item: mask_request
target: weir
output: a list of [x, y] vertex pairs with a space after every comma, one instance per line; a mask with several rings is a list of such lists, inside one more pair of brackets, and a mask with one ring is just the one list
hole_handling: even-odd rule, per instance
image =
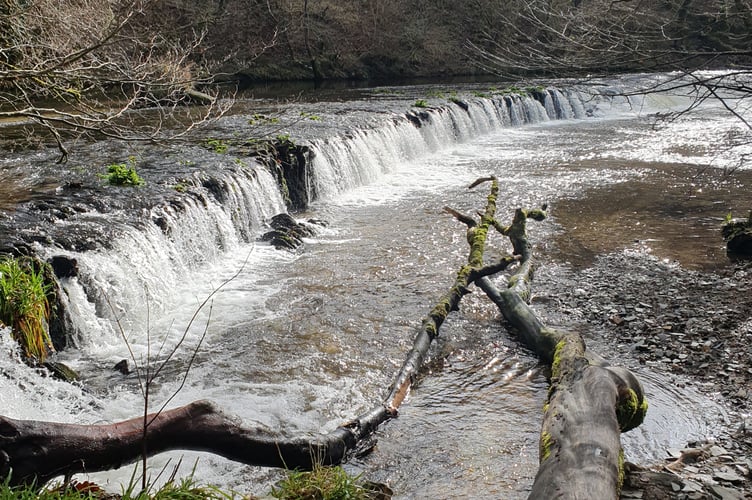
[[554, 88], [539, 90], [530, 95], [509, 95], [489, 98], [479, 97], [451, 101], [443, 106], [427, 109], [418, 108], [407, 112], [404, 116], [397, 116], [380, 127], [358, 130], [316, 143], [311, 147], [314, 153], [309, 172], [310, 184], [321, 199], [333, 199], [340, 193], [358, 186], [370, 183], [402, 162], [442, 150], [453, 145], [501, 128], [538, 123], [549, 120], [583, 118], [588, 115], [584, 104], [590, 106], [590, 116], [594, 114], [598, 100], [575, 91], [563, 92]]
[[[286, 211], [285, 203], [293, 194], [303, 208], [310, 203], [331, 201], [351, 189], [371, 183], [405, 163], [500, 129], [560, 119], [582, 118], [596, 114], [599, 100], [576, 91], [550, 88], [525, 93], [496, 96], [472, 96], [425, 108], [415, 107], [373, 126], [344, 131], [335, 129], [329, 138], [311, 140], [309, 144], [284, 153], [303, 159], [283, 168], [237, 158], [233, 166], [205, 164], [181, 182], [181, 191], [151, 207], [142, 206], [139, 211], [123, 209], [123, 218], [111, 213], [87, 212], [81, 215], [56, 221], [51, 241], [35, 250], [43, 260], [60, 255], [77, 263], [77, 276], [62, 278], [61, 283], [68, 297], [61, 297], [70, 315], [66, 343], [82, 346], [95, 336], [97, 345], [122, 345], [121, 330], [144, 332], [133, 343], [144, 344], [149, 320], [185, 306], [175, 302], [176, 291], [192, 289], [195, 296], [211, 293], [201, 270], [220, 262], [228, 256], [246, 252], [264, 230], [266, 221], [275, 214]], [[305, 178], [305, 193], [290, 193], [291, 186], [301, 183], [295, 178]], [[89, 235], [85, 245], [73, 236], [79, 232]], [[188, 300], [193, 308], [198, 301], [194, 298]], [[172, 328], [178, 336], [180, 324]]]

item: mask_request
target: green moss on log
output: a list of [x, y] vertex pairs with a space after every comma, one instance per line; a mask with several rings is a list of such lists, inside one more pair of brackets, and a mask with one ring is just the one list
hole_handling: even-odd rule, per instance
[[551, 434], [546, 431], [541, 432], [540, 445], [540, 461], [542, 462], [548, 459], [551, 455], [551, 447], [554, 445], [555, 441], [551, 435]]
[[638, 426], [643, 422], [648, 409], [648, 404], [646, 399], [640, 400], [637, 394], [634, 390], [628, 388], [627, 397], [622, 398], [620, 403], [616, 406], [616, 414], [620, 429], [623, 433]]
[[562, 352], [567, 344], [567, 340], [563, 339], [557, 343], [554, 352], [553, 361], [551, 366], [552, 370], [552, 379], [557, 380], [560, 375], [560, 371]]

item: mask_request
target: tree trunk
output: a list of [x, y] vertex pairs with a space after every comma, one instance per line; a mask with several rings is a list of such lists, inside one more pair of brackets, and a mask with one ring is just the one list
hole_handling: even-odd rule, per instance
[[[351, 435], [341, 428], [322, 439], [291, 439], [271, 433], [266, 429], [241, 426], [237, 418], [226, 415], [209, 401], [197, 401], [182, 407], [147, 416], [150, 422], [146, 435], [146, 449], [149, 456], [166, 451], [180, 449], [210, 452], [246, 464], [275, 467], [310, 468], [315, 459], [324, 464], [340, 463], [346, 448], [354, 446]], [[143, 416], [109, 425], [83, 425], [21, 420], [0, 417], [0, 478], [12, 473], [11, 484], [32, 483], [43, 484], [56, 476], [113, 469], [140, 459], [143, 451]]]
[[511, 239], [515, 254], [521, 257], [520, 269], [508, 281], [506, 288], [501, 291], [486, 277], [475, 282], [499, 308], [504, 317], [516, 331], [521, 341], [539, 356], [542, 361], [551, 364], [551, 384], [540, 437], [539, 467], [529, 499], [599, 499], [618, 498], [623, 481], [623, 453], [620, 442], [620, 434], [639, 425], [645, 417], [647, 405], [641, 385], [634, 375], [624, 368], [611, 367], [595, 355], [586, 351], [584, 340], [579, 334], [555, 331], [544, 326], [526, 303], [530, 295], [533, 268], [531, 247], [527, 239], [525, 226], [527, 218], [542, 219], [544, 215], [541, 211], [526, 211], [521, 209], [516, 212], [513, 224], [507, 228], [496, 224], [496, 228]]

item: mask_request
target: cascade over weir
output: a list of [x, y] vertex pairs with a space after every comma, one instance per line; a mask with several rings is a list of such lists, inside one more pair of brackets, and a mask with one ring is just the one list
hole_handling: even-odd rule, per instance
[[[161, 311], [160, 297], [165, 297], [199, 266], [215, 261], [221, 254], [258, 238], [265, 230], [267, 221], [278, 212], [304, 210], [311, 202], [332, 199], [349, 189], [370, 183], [391, 170], [396, 163], [415, 158], [499, 129], [559, 119], [579, 119], [599, 113], [597, 105], [612, 102], [575, 91], [549, 88], [522, 94], [456, 99], [431, 107], [414, 107], [402, 113], [392, 112], [388, 117], [320, 139], [299, 142], [277, 140], [272, 154], [248, 158], [242, 149], [219, 155], [198, 147], [190, 162], [150, 155], [138, 168], [148, 183], [136, 189], [106, 187], [93, 173], [75, 172], [64, 179], [47, 181], [46, 191], [22, 201], [0, 219], [0, 252], [15, 254], [33, 254], [46, 261], [54, 262], [66, 293], [58, 296], [60, 317], [53, 320], [53, 339], [59, 348], [75, 342], [99, 318], [124, 317], [129, 326], [151, 313]], [[77, 307], [78, 314], [90, 314], [84, 319], [70, 313], [71, 296], [92, 303], [93, 307]], [[161, 176], [158, 184], [148, 181], [152, 172]], [[76, 275], [75, 284], [68, 279], [73, 271]], [[103, 302], [105, 292], [109, 305]], [[117, 340], [117, 332], [109, 332]]]

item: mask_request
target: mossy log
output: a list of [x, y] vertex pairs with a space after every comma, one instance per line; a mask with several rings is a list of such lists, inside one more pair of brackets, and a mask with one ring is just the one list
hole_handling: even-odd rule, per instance
[[597, 356], [587, 350], [582, 336], [577, 333], [557, 331], [544, 326], [528, 305], [534, 268], [531, 246], [526, 235], [526, 221], [530, 218], [539, 220], [546, 216], [542, 210], [529, 211], [518, 209], [511, 226], [493, 225], [503, 234], [510, 238], [515, 254], [521, 258], [519, 267], [501, 291], [486, 276], [475, 281], [496, 305], [524, 344], [551, 366], [551, 382], [540, 436], [539, 467], [529, 499], [599, 499], [618, 498], [623, 481], [623, 454], [619, 434], [638, 426], [646, 416], [647, 404], [641, 385], [635, 376], [624, 368], [610, 366]]

